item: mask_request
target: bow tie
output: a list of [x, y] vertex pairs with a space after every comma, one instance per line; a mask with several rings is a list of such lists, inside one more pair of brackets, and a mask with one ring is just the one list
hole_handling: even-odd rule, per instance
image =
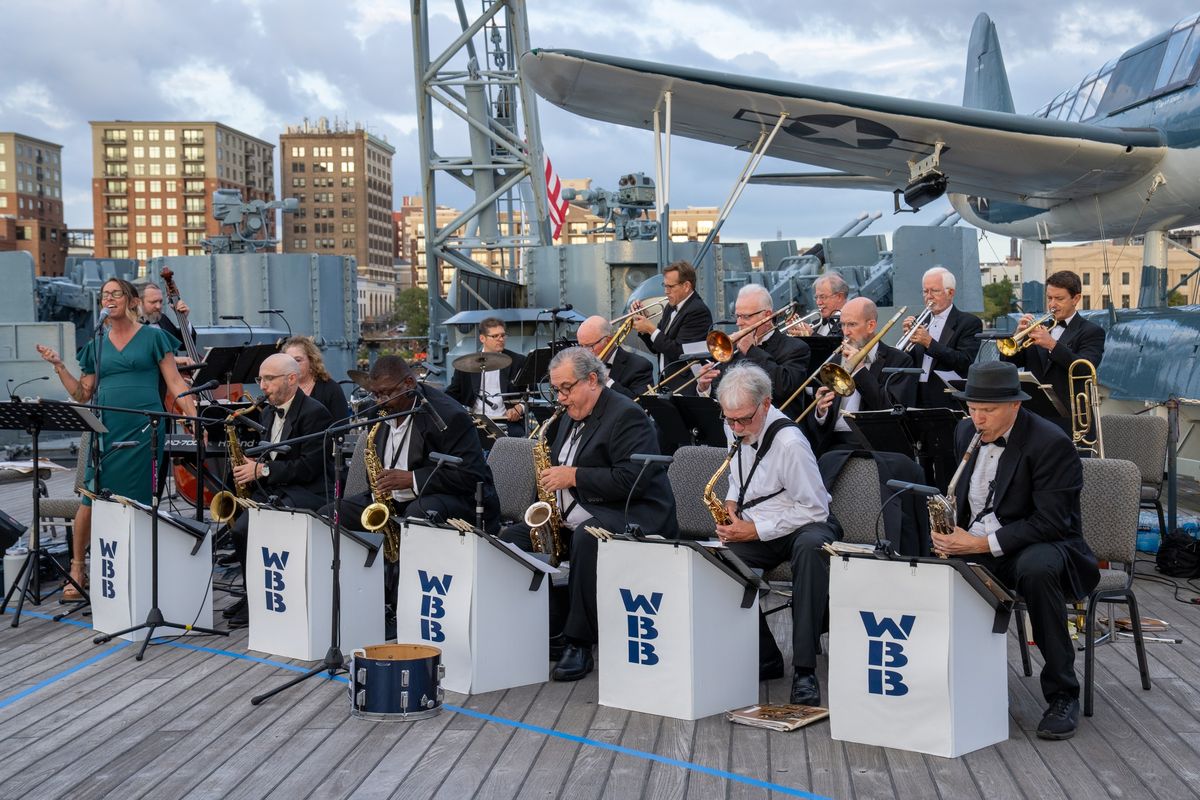
[[281, 418], [285, 416], [286, 411], [282, 408], [271, 406], [272, 410], [277, 417]]
[[673, 313], [677, 310], [676, 306], [669, 304], [665, 306], [664, 313], [669, 314]]
[[1004, 448], [1006, 445], [1006, 438], [1002, 436], [995, 439], [995, 440], [986, 444], [992, 445], [997, 447]]

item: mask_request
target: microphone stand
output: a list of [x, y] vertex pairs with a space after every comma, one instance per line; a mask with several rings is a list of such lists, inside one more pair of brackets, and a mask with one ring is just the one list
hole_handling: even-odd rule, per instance
[[150, 512], [151, 516], [151, 606], [143, 623], [109, 634], [101, 634], [93, 639], [95, 644], [107, 643], [113, 639], [138, 630], [147, 629], [147, 634], [136, 656], [137, 662], [142, 660], [156, 628], [167, 628], [188, 632], [197, 632], [202, 634], [228, 636], [229, 632], [166, 620], [159, 606], [159, 517], [160, 495], [158, 480], [159, 458], [157, 450], [159, 422], [169, 419], [192, 420], [199, 423], [199, 418], [165, 412], [125, 409], [126, 413], [138, 413], [148, 418], [150, 433], [151, 485], [152, 491]]
[[[331, 437], [339, 443], [335, 450], [334, 493], [334, 508], [331, 531], [332, 535], [332, 570], [330, 647], [319, 665], [279, 686], [251, 698], [250, 703], [256, 706], [268, 699], [310, 678], [326, 671], [330, 677], [346, 670], [346, 660], [340, 648], [340, 544], [342, 533], [344, 486], [342, 479], [345, 455], [340, 443], [345, 433], [358, 428], [372, 426], [378, 422], [410, 416], [423, 410], [424, 406], [418, 405], [404, 411], [331, 427], [325, 430], [279, 442], [261, 450], [265, 452], [318, 438]], [[365, 442], [366, 447], [374, 446], [372, 442]]]
[[[933, 496], [939, 493], [936, 488], [893, 479], [886, 482], [888, 487], [897, 490], [884, 501], [877, 515], [874, 527], [876, 545], [875, 550], [877, 556], [889, 560], [894, 554], [890, 541], [880, 537], [879, 526], [885, 509], [891, 502], [903, 494], [910, 491], [920, 494]], [[919, 553], [913, 555], [919, 557]]]
[[658, 463], [669, 464], [673, 462], [673, 457], [656, 454], [633, 454], [629, 457], [634, 461], [642, 461], [642, 467], [631, 486], [627, 496], [624, 508], [624, 515], [625, 521], [624, 532], [626, 536], [632, 539], [640, 539], [644, 538], [639, 524], [629, 522], [628, 515], [629, 507], [637, 485], [644, 474], [652, 463]]

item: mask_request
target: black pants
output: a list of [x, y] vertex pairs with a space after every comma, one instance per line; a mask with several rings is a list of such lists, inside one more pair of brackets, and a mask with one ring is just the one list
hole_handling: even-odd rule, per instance
[[[840, 526], [831, 516], [828, 521], [810, 523], [785, 536], [765, 541], [731, 542], [726, 546], [750, 567], [769, 570], [784, 562], [790, 562], [793, 575], [792, 624], [793, 631], [792, 662], [794, 667], [812, 669], [816, 667], [816, 658], [820, 650], [819, 639], [828, 602], [829, 572], [829, 558], [821, 551], [821, 546], [840, 538]], [[760, 611], [760, 662], [768, 661], [780, 653]]]
[[997, 558], [985, 553], [973, 558], [993, 573], [1008, 587], [1015, 589], [1026, 603], [1034, 638], [1045, 662], [1040, 678], [1043, 695], [1048, 701], [1060, 693], [1079, 698], [1079, 683], [1074, 670], [1075, 651], [1067, 627], [1065, 613], [1066, 596], [1065, 585], [1066, 557], [1058, 547], [1049, 543], [1037, 543]]
[[[562, 532], [568, 539], [568, 556], [570, 563], [568, 583], [565, 588], [550, 586], [550, 632], [552, 636], [561, 632], [572, 642], [583, 645], [595, 645], [598, 641], [596, 570], [598, 555], [598, 540], [586, 531], [587, 526], [604, 526], [595, 518], [590, 518], [575, 528], [574, 533], [564, 528]], [[504, 527], [499, 538], [512, 543], [528, 552], [533, 550], [528, 526], [520, 523]]]

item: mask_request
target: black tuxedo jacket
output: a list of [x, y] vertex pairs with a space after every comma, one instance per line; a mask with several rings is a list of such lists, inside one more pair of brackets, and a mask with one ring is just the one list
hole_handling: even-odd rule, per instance
[[[483, 482], [485, 518], [492, 520], [499, 516], [499, 505], [492, 474], [485, 460], [474, 422], [462, 405], [434, 387], [420, 385], [417, 390], [428, 402], [446, 427], [442, 430], [435, 415], [426, 410], [419, 410], [413, 415], [408, 444], [410, 469], [414, 474], [414, 490], [419, 496], [446, 495], [474, 498], [477, 483]], [[387, 467], [384, 457], [389, 431], [386, 424], [377, 432], [373, 445], [381, 462]], [[439, 470], [429, 454], [435, 452], [462, 458], [462, 464], [444, 464]]]
[[975, 336], [982, 331], [982, 322], [978, 317], [961, 311], [956, 306], [951, 306], [947, 320], [937, 340], [933, 341], [928, 348], [915, 344], [909, 352], [914, 367], [921, 367], [925, 356], [930, 355], [933, 360], [929, 380], [918, 385], [917, 405], [926, 408], [957, 407], [957, 402], [945, 393], [946, 385], [934, 372], [939, 371], [954, 371], [965, 379], [970, 366], [976, 358], [982, 342]]
[[[155, 325], [165, 332], [174, 337], [179, 343], [176, 348], [176, 352], [183, 351], [183, 337], [180, 329], [165, 313], [160, 316], [159, 320]], [[194, 326], [189, 326], [191, 336], [194, 343], [196, 335]]]
[[[993, 505], [1001, 526], [997, 532], [997, 540], [1005, 556], [1015, 555], [1024, 547], [1041, 542], [1053, 543], [1066, 556], [1068, 584], [1063, 590], [1072, 598], [1077, 600], [1087, 595], [1100, 581], [1096, 558], [1082, 537], [1080, 501], [1082, 486], [1082, 470], [1078, 453], [1067, 435], [1053, 423], [1021, 408], [997, 467]], [[978, 449], [969, 462], [956, 488], [959, 527], [967, 528], [972, 517], [980, 509], [971, 509], [968, 499], [970, 479], [979, 455]], [[955, 434], [956, 460], [961, 459], [976, 429], [969, 418], [960, 422]]]
[[[480, 391], [482, 374], [456, 370], [449, 385], [445, 391], [445, 394], [461, 403], [468, 411], [472, 409]], [[509, 356], [512, 360], [508, 368], [499, 370], [500, 389], [503, 394], [513, 391], [512, 382], [525, 362], [525, 357], [513, 351], [505, 349], [503, 353]]]
[[648, 360], [635, 354], [630, 353], [618, 346], [613, 356], [613, 360], [609, 368], [609, 377], [613, 382], [611, 388], [627, 397], [632, 398], [645, 391], [649, 385], [653, 384], [653, 368]]
[[[332, 480], [333, 468], [325, 440], [319, 436], [291, 446], [289, 452], [277, 454], [269, 464], [269, 474], [255, 482], [268, 495], [296, 487], [321, 497], [327, 497], [327, 478]], [[284, 419], [280, 441], [323, 431], [331, 426], [332, 420], [328, 410], [319, 402], [298, 389]], [[258, 421], [266, 430], [261, 436], [264, 443], [269, 440], [275, 417], [275, 408], [268, 405], [259, 411]], [[258, 459], [270, 458], [265, 454]]]
[[[880, 342], [875, 360], [868, 369], [861, 369], [853, 376], [856, 388], [862, 397], [859, 409], [863, 411], [891, 409], [895, 405], [912, 406], [915, 401], [917, 376], [907, 374], [883, 375], [884, 367], [912, 367], [912, 362], [909, 355]], [[817, 451], [822, 453], [826, 450], [825, 441], [834, 431], [843, 400], [841, 396], [836, 396], [823, 422], [817, 423], [815, 410], [803, 420], [808, 427], [811, 441], [817, 446]], [[885, 382], [888, 388], [884, 392]]]
[[[634, 453], [658, 454], [659, 450], [654, 427], [642, 409], [628, 398], [605, 387], [589, 417], [585, 418], [574, 463], [577, 469], [575, 493], [581, 505], [606, 528], [615, 533], [623, 532], [627, 521], [640, 525], [644, 533], [674, 537], [678, 534], [674, 497], [665, 465], [652, 463], [637, 481], [643, 465], [630, 460]], [[556, 423], [551, 446], [551, 461], [555, 464], [570, 432], [576, 423], [565, 415]], [[637, 483], [626, 518], [625, 504], [636, 479]]]
[[[1039, 380], [1052, 385], [1054, 392], [1069, 414], [1071, 406], [1068, 375], [1068, 367], [1075, 359], [1082, 358], [1089, 360], [1098, 370], [1104, 353], [1105, 339], [1104, 329], [1086, 320], [1078, 312], [1052, 350], [1034, 345], [1020, 351], [1012, 357], [1001, 358], [1029, 371]], [[1065, 417], [1059, 420], [1060, 427], [1069, 427], [1069, 418]]]
[[683, 353], [683, 345], [694, 342], [704, 341], [713, 323], [711, 311], [704, 303], [699, 294], [694, 292], [674, 314], [668, 320], [665, 308], [658, 327], [658, 336], [653, 338], [649, 335], [639, 334], [640, 338], [651, 353], [662, 357], [660, 364], [668, 364], [679, 359]]
[[[730, 367], [742, 361], [749, 361], [761, 367], [770, 377], [772, 384], [772, 404], [791, 417], [797, 415], [802, 407], [802, 398], [798, 398], [786, 409], [782, 405], [807, 377], [811, 352], [807, 342], [774, 332], [763, 344], [753, 346], [744, 354], [735, 348], [735, 355], [722, 370], [722, 374]], [[714, 397], [721, 375], [713, 382], [710, 393]]]

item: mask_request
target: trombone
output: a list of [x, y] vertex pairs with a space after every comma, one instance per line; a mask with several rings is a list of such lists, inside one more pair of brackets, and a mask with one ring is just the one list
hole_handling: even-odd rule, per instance
[[[1071, 362], [1068, 368], [1068, 382], [1071, 405], [1071, 417], [1072, 439], [1077, 449], [1092, 452], [1099, 458], [1104, 458], [1101, 423], [1097, 372], [1094, 365], [1089, 360], [1081, 358]], [[1089, 440], [1088, 434], [1094, 423], [1095, 435]]]
[[933, 303], [929, 302], [925, 307], [923, 311], [917, 316], [912, 325], [908, 330], [896, 344], [896, 349], [906, 352], [910, 352], [913, 346], [912, 337], [919, 326], [928, 326], [933, 316]]
[[[793, 302], [772, 314], [768, 319], [730, 335], [722, 331], [714, 329], [707, 334], [705, 342], [707, 350], [713, 359], [720, 363], [726, 363], [733, 359], [737, 342], [756, 331], [761, 325], [773, 320], [783, 314], [792, 314], [795, 303]], [[698, 373], [673, 390], [676, 394], [699, 379]], [[691, 366], [690, 362], [659, 383], [659, 386], [669, 381]], [[779, 326], [773, 326], [772, 331], [779, 332]], [[649, 390], [649, 394], [655, 393]]]
[[[791, 402], [803, 387], [816, 377], [822, 385], [842, 397], [847, 397], [853, 394], [856, 388], [853, 377], [862, 363], [895, 323], [907, 312], [907, 306], [902, 306], [889, 320], [844, 366], [833, 363], [833, 356], [841, 353], [841, 347], [836, 350], [783, 406]], [[808, 415], [816, 406], [818, 399], [815, 395], [812, 401], [794, 421], [798, 423]]]
[[999, 351], [1002, 355], [1010, 357], [1027, 348], [1033, 344], [1033, 340], [1027, 337], [1037, 327], [1045, 325], [1049, 331], [1057, 324], [1053, 311], [1048, 311], [1039, 318], [1033, 321], [1029, 326], [1018, 331], [1011, 336], [998, 340], [996, 344]]

